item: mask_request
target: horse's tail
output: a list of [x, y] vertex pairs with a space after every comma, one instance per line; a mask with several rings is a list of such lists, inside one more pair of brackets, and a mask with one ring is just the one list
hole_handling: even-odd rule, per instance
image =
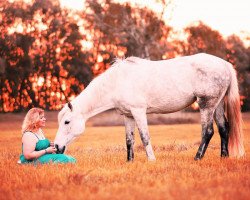
[[229, 149], [229, 155], [233, 157], [241, 157], [245, 154], [243, 142], [242, 122], [242, 118], [240, 104], [240, 99], [238, 85], [237, 79], [236, 72], [231, 64], [230, 64], [229, 68], [230, 70], [231, 78], [231, 82], [227, 92], [228, 96], [227, 101], [227, 115], [229, 123], [229, 141], [228, 145]]

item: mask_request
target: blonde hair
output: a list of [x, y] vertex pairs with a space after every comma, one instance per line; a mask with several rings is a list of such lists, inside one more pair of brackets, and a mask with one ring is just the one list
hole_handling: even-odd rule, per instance
[[44, 114], [44, 110], [40, 108], [33, 108], [29, 110], [24, 119], [22, 126], [22, 133], [23, 133], [27, 131], [31, 131], [37, 128], [37, 125], [40, 119], [40, 115], [43, 114]]

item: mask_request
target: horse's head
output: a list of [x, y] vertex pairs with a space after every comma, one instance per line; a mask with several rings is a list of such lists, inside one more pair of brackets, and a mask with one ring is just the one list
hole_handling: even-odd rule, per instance
[[65, 147], [84, 131], [85, 127], [85, 122], [81, 113], [77, 112], [77, 110], [73, 109], [73, 107], [71, 103], [67, 103], [59, 113], [58, 116], [58, 120], [59, 126], [54, 143], [55, 143], [55, 147], [57, 148], [57, 153], [64, 153]]

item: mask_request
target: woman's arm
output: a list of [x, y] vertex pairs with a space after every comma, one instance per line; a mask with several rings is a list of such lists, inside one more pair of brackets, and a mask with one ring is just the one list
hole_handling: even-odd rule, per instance
[[49, 147], [45, 150], [35, 151], [36, 144], [37, 142], [37, 138], [32, 134], [34, 133], [25, 133], [23, 136], [22, 140], [23, 144], [23, 154], [25, 158], [25, 159], [29, 160], [38, 158], [47, 153], [52, 153], [56, 151], [56, 149], [51, 149], [53, 148]]

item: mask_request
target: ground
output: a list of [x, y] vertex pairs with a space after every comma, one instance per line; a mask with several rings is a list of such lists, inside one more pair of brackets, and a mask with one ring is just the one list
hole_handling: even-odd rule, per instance
[[[73, 156], [77, 159], [77, 164], [57, 165], [50, 164], [44, 165], [18, 165], [17, 161], [21, 151], [21, 125], [24, 114], [0, 114], [0, 199], [83, 199], [166, 199], [249, 199], [250, 191], [250, 114], [244, 114], [244, 128], [246, 156], [242, 159], [235, 159], [231, 158], [225, 159], [220, 158], [220, 141], [217, 129], [211, 141], [204, 158], [200, 161], [193, 161], [200, 141], [200, 123], [161, 125], [151, 125], [150, 130], [153, 147], [157, 160], [153, 162], [148, 162], [137, 131], [136, 134], [135, 161], [130, 163], [126, 162], [126, 155], [124, 126], [103, 126], [93, 127], [92, 125], [95, 119], [89, 122], [85, 133], [76, 141], [70, 145], [66, 153]], [[56, 115], [49, 113], [47, 125], [44, 130], [48, 138], [53, 140], [57, 129]]]

